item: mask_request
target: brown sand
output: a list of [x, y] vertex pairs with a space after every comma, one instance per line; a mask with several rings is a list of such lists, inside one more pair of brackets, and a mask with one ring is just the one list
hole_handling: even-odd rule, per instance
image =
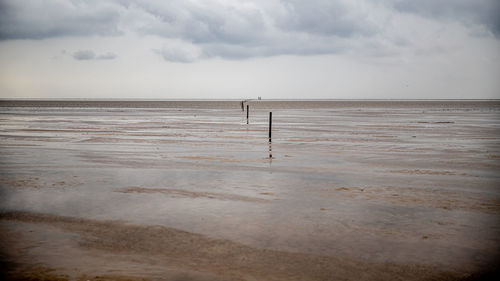
[[[0, 214], [2, 230], [2, 254], [5, 274], [15, 280], [65, 280], [69, 279], [108, 280], [267, 280], [457, 280], [472, 277], [458, 272], [443, 272], [438, 268], [415, 265], [399, 265], [388, 263], [371, 263], [342, 258], [270, 250], [254, 248], [230, 241], [213, 239], [200, 235], [160, 226], [139, 226], [113, 221], [101, 221], [23, 212], [9, 212]], [[62, 240], [73, 240], [62, 249], [52, 244]], [[37, 263], [41, 255], [47, 264]], [[74, 261], [68, 261], [67, 255], [73, 255]], [[61, 268], [50, 268], [55, 265]], [[56, 234], [58, 239], [53, 239]]]

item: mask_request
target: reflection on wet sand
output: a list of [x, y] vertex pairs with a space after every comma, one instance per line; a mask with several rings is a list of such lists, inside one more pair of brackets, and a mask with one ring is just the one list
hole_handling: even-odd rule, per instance
[[269, 200], [259, 198], [229, 194], [218, 193], [208, 192], [196, 192], [184, 190], [163, 188], [154, 188], [132, 187], [123, 188], [115, 189], [114, 192], [127, 193], [144, 193], [148, 194], [157, 193], [176, 196], [181, 196], [193, 198], [197, 198], [201, 197], [206, 198], [224, 200], [234, 200], [248, 202], [261, 203], [265, 203]]

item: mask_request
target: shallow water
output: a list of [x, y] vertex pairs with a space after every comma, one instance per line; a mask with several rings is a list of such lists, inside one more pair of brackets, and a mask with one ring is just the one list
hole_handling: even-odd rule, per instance
[[[4, 104], [0, 109], [0, 204], [2, 211], [25, 211], [103, 220], [111, 219], [144, 225], [160, 225], [239, 242], [254, 247], [359, 259], [364, 261], [439, 265], [448, 268], [477, 268], [497, 261], [500, 248], [500, 104], [496, 102], [358, 102], [354, 101], [300, 102], [250, 102], [250, 117], [248, 125], [237, 101], [200, 102], [142, 103], [124, 102], [90, 104], [74, 101], [61, 104]], [[270, 147], [268, 138], [268, 111], [273, 111], [273, 139]], [[271, 147], [273, 158], [268, 158]]]

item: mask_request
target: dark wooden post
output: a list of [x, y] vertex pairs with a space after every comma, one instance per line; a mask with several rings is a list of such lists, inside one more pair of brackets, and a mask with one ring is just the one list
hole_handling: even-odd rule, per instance
[[246, 114], [247, 120], [247, 125], [249, 122], [249, 105], [247, 105], [246, 109], [247, 107], [247, 116]]
[[269, 112], [269, 158], [272, 159], [272, 145], [271, 147], [272, 139], [272, 112]]
[[269, 142], [271, 142], [272, 138], [272, 112], [269, 112]]

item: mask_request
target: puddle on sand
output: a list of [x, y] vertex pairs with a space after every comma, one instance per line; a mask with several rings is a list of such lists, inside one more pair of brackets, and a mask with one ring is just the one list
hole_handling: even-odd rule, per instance
[[473, 112], [462, 107], [448, 112], [439, 108], [361, 107], [299, 109], [273, 109], [273, 127], [272, 160], [267, 131], [268, 111], [256, 108], [248, 126], [237, 107], [233, 109], [186, 108], [181, 110], [166, 108], [161, 109], [51, 108], [10, 108], [2, 111], [0, 146], [0, 204], [2, 211], [25, 211], [100, 220], [119, 220], [138, 225], [159, 225], [233, 241], [257, 248], [358, 259], [366, 261], [440, 265], [446, 268], [478, 267], [496, 260], [500, 247], [499, 202], [500, 196], [499, 159], [493, 156], [500, 155], [498, 109], [477, 107]]

